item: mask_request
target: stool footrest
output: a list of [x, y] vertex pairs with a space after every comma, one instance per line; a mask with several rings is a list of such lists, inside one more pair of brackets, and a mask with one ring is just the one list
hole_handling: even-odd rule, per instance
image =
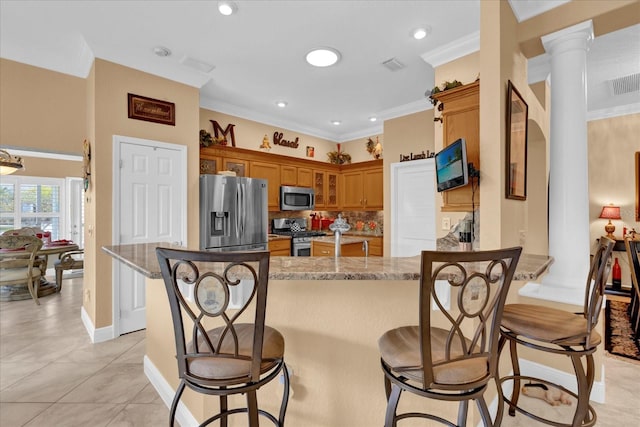
[[[579, 395], [558, 384], [539, 378], [522, 375], [511, 375], [509, 376], [501, 377], [499, 381], [501, 388], [503, 383], [510, 380], [514, 381], [514, 389], [516, 381], [525, 380], [544, 384], [558, 389], [565, 393], [569, 394], [577, 400]], [[543, 418], [528, 411], [512, 403], [512, 402], [507, 396], [503, 394], [503, 401], [509, 405], [509, 413], [512, 417], [516, 415], [511, 411], [513, 409], [539, 422], [557, 427], [575, 427], [570, 423], [563, 423]], [[595, 425], [597, 420], [596, 410], [589, 403], [588, 410], [590, 416], [588, 421], [582, 423], [580, 427], [591, 427]]]

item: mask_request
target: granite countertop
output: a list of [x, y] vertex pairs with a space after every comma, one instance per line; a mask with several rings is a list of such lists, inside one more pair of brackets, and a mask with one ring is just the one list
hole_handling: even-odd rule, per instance
[[[362, 243], [368, 239], [364, 236], [347, 236], [343, 235], [340, 240], [341, 240], [341, 244], [345, 244]], [[334, 235], [328, 235], [326, 236], [316, 237], [312, 238], [312, 242], [322, 242], [326, 243], [335, 244], [335, 239]]]
[[[417, 280], [420, 276], [420, 256], [402, 258], [382, 257], [278, 257], [270, 258], [270, 270], [269, 277], [273, 280]], [[166, 247], [180, 249], [184, 248], [166, 243], [149, 243], [145, 244], [119, 245], [102, 247], [103, 251], [149, 278], [160, 279], [161, 275], [155, 252], [155, 247]], [[551, 257], [540, 255], [522, 254], [513, 280], [522, 281], [534, 280], [548, 268], [552, 261]]]

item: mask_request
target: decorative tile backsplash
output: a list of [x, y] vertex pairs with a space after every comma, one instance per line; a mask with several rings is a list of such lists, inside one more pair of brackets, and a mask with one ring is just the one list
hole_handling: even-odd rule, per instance
[[[337, 218], [338, 214], [341, 214], [351, 226], [353, 231], [369, 231], [379, 233], [383, 233], [384, 217], [383, 211], [327, 211], [315, 210], [313, 211], [291, 211], [269, 212], [269, 220], [270, 226], [272, 218], [305, 218], [307, 221], [307, 228], [311, 229], [311, 214], [315, 213], [322, 216], [322, 218]], [[362, 230], [355, 229], [362, 222]]]

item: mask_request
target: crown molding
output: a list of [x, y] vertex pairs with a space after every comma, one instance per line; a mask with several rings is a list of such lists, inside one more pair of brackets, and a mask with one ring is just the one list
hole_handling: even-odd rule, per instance
[[457, 39], [438, 48], [424, 53], [420, 55], [423, 60], [435, 68], [441, 65], [475, 52], [479, 51], [480, 47], [480, 32], [478, 31], [467, 36]]
[[79, 154], [75, 154], [66, 152], [61, 152], [52, 150], [34, 149], [23, 147], [4, 145], [3, 144], [2, 149], [8, 150], [11, 154], [26, 157], [39, 158], [74, 161], [83, 161], [83, 156]]
[[549, 77], [551, 70], [551, 56], [546, 53], [527, 60], [527, 75], [528, 83], [531, 84], [537, 83], [545, 80]]
[[509, 0], [509, 3], [514, 14], [518, 22], [519, 23], [544, 13], [565, 3], [567, 3], [571, 0], [553, 0], [537, 1]]
[[333, 142], [339, 142], [339, 135], [335, 133], [331, 133], [315, 128], [301, 125], [292, 121], [265, 114], [246, 108], [227, 103], [223, 101], [215, 100], [201, 96], [200, 101], [200, 107], [245, 119], [285, 129], [295, 132], [303, 133], [307, 135], [329, 140]]
[[598, 110], [588, 111], [587, 114], [587, 121], [592, 121], [611, 118], [633, 114], [640, 113], [640, 103], [636, 103], [634, 104], [630, 104], [612, 107]]

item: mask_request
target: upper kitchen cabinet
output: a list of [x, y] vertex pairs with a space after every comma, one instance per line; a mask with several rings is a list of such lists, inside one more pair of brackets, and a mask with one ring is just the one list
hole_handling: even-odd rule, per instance
[[222, 158], [218, 156], [207, 155], [201, 155], [200, 160], [200, 174], [217, 174], [219, 170], [222, 170]]
[[297, 170], [297, 186], [311, 188], [313, 185], [313, 174], [311, 168], [306, 168], [298, 167]]
[[268, 211], [280, 211], [279, 196], [281, 177], [281, 168], [278, 164], [252, 161], [250, 163], [250, 177], [255, 178], [266, 179], [268, 182]]
[[315, 196], [315, 209], [329, 209], [338, 208], [338, 172], [323, 170], [313, 170], [313, 185]]
[[281, 180], [280, 184], [283, 185], [303, 187], [311, 188], [313, 184], [312, 173], [312, 168], [299, 167], [288, 165], [281, 165]]
[[223, 166], [223, 170], [228, 171], [232, 171], [236, 173], [236, 176], [243, 177], [250, 177], [249, 170], [249, 162], [245, 160], [234, 158], [229, 158], [225, 157], [222, 162]]
[[295, 166], [283, 165], [280, 168], [281, 185], [295, 186], [299, 184], [298, 183], [297, 169]]
[[[459, 138], [464, 138], [466, 142], [468, 163], [473, 163], [475, 169], [480, 170], [479, 151], [479, 81], [438, 93], [432, 96], [442, 103], [443, 148]], [[471, 184], [462, 187], [443, 192], [443, 202], [442, 211], [472, 211], [474, 203], [476, 210], [479, 206], [479, 189], [475, 192], [474, 201], [472, 205], [472, 191]]]
[[383, 175], [382, 160], [376, 160], [372, 161], [349, 165], [343, 165], [342, 182], [340, 189], [342, 200], [342, 208], [353, 210], [379, 210], [383, 209]]

